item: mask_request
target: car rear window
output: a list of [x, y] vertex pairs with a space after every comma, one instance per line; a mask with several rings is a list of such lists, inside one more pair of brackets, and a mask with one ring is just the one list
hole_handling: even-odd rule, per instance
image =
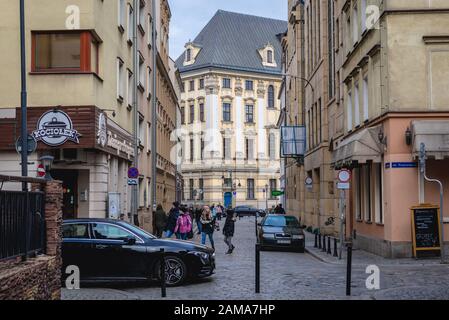
[[296, 217], [288, 216], [270, 216], [268, 217], [267, 217], [264, 223], [265, 226], [282, 227], [299, 227], [299, 222]]
[[62, 228], [63, 238], [68, 239], [89, 239], [88, 226], [87, 224], [66, 224], [68, 225], [63, 225]]

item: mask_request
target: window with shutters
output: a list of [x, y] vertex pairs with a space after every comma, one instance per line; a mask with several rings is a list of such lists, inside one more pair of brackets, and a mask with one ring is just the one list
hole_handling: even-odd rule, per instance
[[255, 198], [255, 183], [254, 179], [248, 179], [247, 182], [247, 199], [252, 200], [256, 199]]

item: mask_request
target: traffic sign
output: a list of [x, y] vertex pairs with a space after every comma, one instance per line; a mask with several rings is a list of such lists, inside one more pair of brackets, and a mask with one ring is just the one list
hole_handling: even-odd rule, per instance
[[138, 184], [138, 179], [134, 179], [130, 178], [132, 179], [128, 179], [128, 185], [133, 186], [137, 186]]
[[350, 171], [346, 169], [343, 169], [339, 171], [338, 175], [338, 179], [340, 183], [348, 183], [350, 181], [351, 177], [351, 173]]
[[[29, 155], [36, 151], [37, 147], [37, 143], [33, 136], [31, 135], [27, 135], [27, 140], [28, 140], [27, 144], [28, 148], [28, 155]], [[16, 142], [15, 146], [16, 150], [20, 155], [22, 151], [22, 137], [19, 137]]]
[[313, 187], [313, 179], [311, 177], [307, 177], [305, 180], [305, 184], [307, 189], [312, 189]]
[[129, 167], [128, 174], [128, 178], [131, 179], [137, 179], [139, 176], [139, 170], [137, 168], [133, 167], [131, 167], [130, 169]]
[[42, 178], [43, 177], [45, 176], [46, 172], [44, 167], [43, 164], [39, 164], [37, 168], [37, 176]]

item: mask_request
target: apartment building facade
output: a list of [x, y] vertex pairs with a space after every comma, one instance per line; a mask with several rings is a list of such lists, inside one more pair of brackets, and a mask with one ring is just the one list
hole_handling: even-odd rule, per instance
[[186, 43], [186, 50], [176, 62], [181, 74], [183, 85], [180, 104], [181, 112], [181, 138], [183, 146], [181, 165], [184, 189], [183, 198], [185, 202], [193, 205], [204, 204], [221, 204], [225, 206], [248, 205], [263, 209], [277, 204], [279, 199], [271, 196], [271, 192], [280, 189], [279, 130], [275, 127], [280, 111], [280, 103], [278, 96], [282, 80], [281, 69], [281, 47], [278, 35], [286, 30], [286, 22], [228, 12], [219, 10], [194, 41]]
[[[343, 138], [336, 142], [333, 161], [335, 167], [349, 167], [352, 171], [352, 189], [347, 201], [347, 233], [356, 234], [356, 244], [360, 247], [387, 257], [410, 257], [412, 253], [412, 240], [410, 208], [423, 203], [439, 204], [439, 187], [425, 181], [419, 173], [417, 161], [421, 143], [425, 144], [427, 155], [426, 174], [443, 182], [445, 190], [444, 201], [449, 200], [449, 173], [447, 169], [449, 153], [449, 142], [446, 137], [449, 131], [448, 104], [449, 49], [448, 26], [449, 8], [447, 2], [401, 1], [392, 0], [384, 1], [336, 1], [336, 17], [340, 22], [341, 41], [339, 49], [344, 51], [341, 73], [345, 121]], [[449, 219], [446, 208], [442, 214], [445, 222], [443, 227], [447, 237]]]
[[[93, 1], [89, 0], [59, 1], [40, 0], [26, 3], [26, 66], [28, 90], [28, 131], [37, 142], [37, 151], [30, 155], [29, 176], [35, 176], [40, 157], [46, 155], [54, 156], [51, 175], [64, 183], [64, 218], [97, 217], [121, 218], [143, 225], [146, 229], [151, 229], [150, 183], [151, 179], [150, 138], [152, 100], [156, 95], [161, 109], [162, 123], [170, 129], [174, 128], [177, 99], [169, 89], [171, 81], [162, 67], [169, 68], [167, 63], [158, 65], [158, 87], [165, 87], [154, 95], [152, 88], [153, 63], [152, 52], [157, 47], [159, 59], [168, 61], [166, 53], [152, 42], [152, 25], [156, 19], [166, 29], [170, 19], [168, 3], [163, 0], [155, 2], [156, 15], [151, 1], [116, 0], [112, 1]], [[1, 63], [3, 78], [0, 102], [0, 125], [3, 139], [0, 143], [2, 172], [20, 175], [20, 158], [14, 149], [14, 144], [20, 133], [20, 75], [19, 2], [10, 0], [1, 2], [1, 34], [0, 49], [6, 58]], [[131, 217], [131, 188], [128, 184], [127, 171], [135, 162], [137, 156], [139, 165], [139, 198], [137, 202], [139, 217]], [[135, 69], [133, 52], [137, 45], [138, 65]], [[138, 124], [134, 127], [136, 107]], [[160, 37], [162, 43], [166, 43], [168, 38]], [[157, 151], [169, 159], [164, 151]]]

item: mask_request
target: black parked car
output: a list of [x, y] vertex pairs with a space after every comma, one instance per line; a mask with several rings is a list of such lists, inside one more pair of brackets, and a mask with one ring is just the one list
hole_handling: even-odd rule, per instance
[[139, 228], [122, 221], [103, 219], [78, 219], [63, 221], [63, 239], [62, 250], [63, 268], [62, 272], [64, 277], [67, 265], [79, 266], [81, 281], [119, 281], [142, 280], [148, 281], [160, 280], [160, 249], [165, 249], [166, 264], [165, 268], [166, 274], [166, 282], [168, 286], [179, 286], [188, 278], [208, 277], [214, 273], [215, 265], [215, 255], [213, 249], [186, 241], [168, 240], [158, 239], [154, 236]]
[[238, 216], [240, 218], [246, 216], [257, 216], [264, 217], [266, 214], [264, 210], [259, 209], [249, 206], [238, 206], [234, 209], [236, 216]]
[[258, 242], [263, 250], [268, 249], [291, 249], [291, 250], [303, 253], [305, 250], [305, 236], [303, 231], [297, 218], [293, 216], [291, 216], [268, 214], [258, 225]]

